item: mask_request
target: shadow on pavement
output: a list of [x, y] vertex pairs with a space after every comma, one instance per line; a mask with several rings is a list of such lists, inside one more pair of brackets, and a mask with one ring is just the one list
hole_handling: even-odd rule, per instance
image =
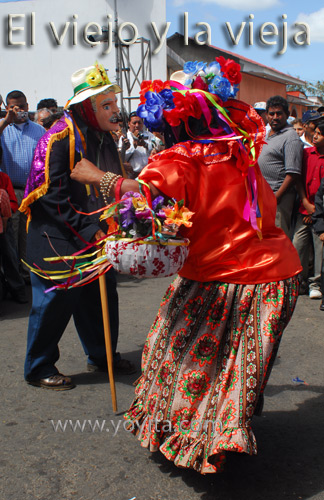
[[259, 450], [257, 456], [249, 456], [244, 454], [228, 453], [224, 472], [219, 474], [213, 474], [202, 476], [194, 471], [179, 469], [170, 462], [159, 452], [151, 454], [151, 460], [157, 464], [162, 474], [170, 478], [175, 477], [181, 478], [184, 483], [198, 493], [202, 494], [201, 500], [247, 500], [308, 499], [324, 490], [324, 456], [322, 449], [324, 438], [323, 414], [324, 410], [324, 388], [317, 387], [322, 394], [317, 397], [304, 402], [294, 411], [265, 412], [261, 418], [253, 420], [253, 429], [256, 435]]

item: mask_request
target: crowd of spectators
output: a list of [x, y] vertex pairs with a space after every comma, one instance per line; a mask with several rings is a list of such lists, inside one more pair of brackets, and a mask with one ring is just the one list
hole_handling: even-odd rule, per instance
[[[310, 299], [323, 299], [324, 293], [323, 282], [323, 242], [324, 238], [323, 215], [323, 197], [321, 197], [322, 181], [324, 174], [324, 109], [310, 110], [304, 112], [301, 118], [292, 119], [289, 115], [288, 101], [280, 96], [270, 97], [267, 102], [258, 102], [254, 106], [258, 113], [263, 117], [266, 127], [265, 144], [258, 161], [262, 173], [270, 185], [277, 199], [276, 225], [282, 228], [291, 239], [299, 255], [303, 269], [300, 278], [300, 294], [309, 294]], [[324, 311], [324, 299], [319, 308]]]

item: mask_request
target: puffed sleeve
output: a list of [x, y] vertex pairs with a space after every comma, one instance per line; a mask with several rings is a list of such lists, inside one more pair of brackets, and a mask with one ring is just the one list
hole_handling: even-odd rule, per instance
[[151, 161], [142, 171], [139, 176], [139, 179], [152, 184], [167, 197], [174, 198], [178, 201], [183, 199], [186, 206], [190, 206], [190, 203], [197, 187], [197, 176], [198, 170], [195, 169], [195, 163], [193, 160], [190, 164], [186, 161], [182, 160], [175, 156], [174, 158], [169, 158]]

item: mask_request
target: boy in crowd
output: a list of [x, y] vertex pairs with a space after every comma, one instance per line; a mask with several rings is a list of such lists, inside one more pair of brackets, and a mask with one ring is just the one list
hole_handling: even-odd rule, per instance
[[300, 118], [296, 118], [292, 123], [293, 128], [294, 128], [300, 138], [304, 133], [304, 129], [302, 120]]
[[316, 126], [316, 123], [321, 119], [321, 115], [315, 110], [311, 110], [304, 112], [302, 116], [302, 120], [304, 131], [303, 135], [300, 136], [301, 139], [304, 145], [304, 148], [312, 147], [313, 145], [313, 138]]

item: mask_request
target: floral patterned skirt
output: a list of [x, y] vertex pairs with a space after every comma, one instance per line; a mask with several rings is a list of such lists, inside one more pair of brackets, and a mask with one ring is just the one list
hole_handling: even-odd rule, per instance
[[222, 470], [226, 450], [253, 454], [257, 453], [256, 442], [251, 427], [251, 420], [259, 399], [265, 388], [279, 345], [282, 334], [293, 313], [298, 294], [298, 281], [296, 277], [282, 281], [255, 285], [238, 285], [215, 282], [202, 283], [177, 277], [167, 290], [145, 344], [142, 357], [142, 374], [136, 388], [136, 398], [125, 416], [130, 430], [139, 437], [142, 446], [154, 451], [160, 450], [166, 457], [180, 467], [192, 468], [203, 474]]

